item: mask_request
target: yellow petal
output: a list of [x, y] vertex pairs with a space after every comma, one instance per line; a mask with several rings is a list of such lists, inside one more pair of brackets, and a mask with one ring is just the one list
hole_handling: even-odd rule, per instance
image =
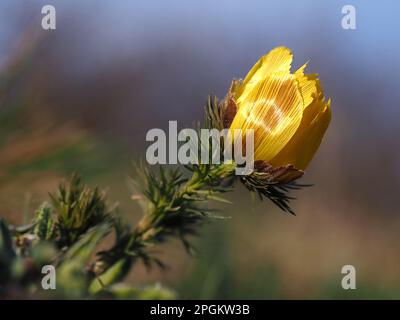
[[246, 97], [241, 95], [245, 91], [251, 91], [251, 87], [266, 78], [269, 74], [277, 72], [289, 72], [293, 58], [291, 50], [285, 47], [277, 47], [259, 59], [246, 76], [240, 88], [237, 90], [235, 98], [238, 103]]
[[[311, 74], [305, 76], [304, 71], [307, 65], [307, 63], [301, 67], [294, 73], [299, 84], [299, 88], [302, 96], [303, 97], [304, 109], [308, 107], [317, 96], [318, 98], [318, 90], [320, 89], [319, 84], [317, 77], [319, 75], [315, 74]], [[322, 92], [322, 90], [319, 91]]]
[[[263, 160], [268, 161], [278, 154], [292, 137], [298, 128], [301, 122], [303, 111], [303, 99], [299, 89], [298, 81], [295, 75], [291, 74], [289, 69], [269, 74], [250, 86], [246, 87], [243, 93], [238, 99], [238, 111], [231, 125], [230, 129], [254, 129], [254, 139], [255, 143], [254, 148], [255, 153], [254, 156], [256, 160]], [[261, 65], [252, 78], [264, 67]]]
[[[306, 109], [301, 123], [297, 131], [285, 147], [279, 152], [277, 156], [270, 161], [270, 164], [274, 166], [279, 166], [289, 164], [293, 164], [297, 169], [304, 170], [312, 159], [320, 144], [323, 136], [329, 124], [331, 117], [330, 100], [326, 103], [321, 99], [315, 99], [310, 106]], [[319, 89], [319, 84], [317, 81], [317, 86]]]

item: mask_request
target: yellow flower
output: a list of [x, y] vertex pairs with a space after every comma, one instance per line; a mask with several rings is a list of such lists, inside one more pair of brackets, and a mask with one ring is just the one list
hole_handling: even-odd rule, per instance
[[290, 69], [293, 56], [290, 50], [284, 47], [279, 47], [274, 49], [260, 59], [253, 67], [242, 82], [235, 85], [232, 94], [237, 106], [237, 112], [231, 124], [229, 129], [254, 129], [254, 159], [264, 161], [275, 167], [292, 164], [297, 169], [304, 170], [312, 159], [320, 144], [331, 119], [330, 100], [326, 102], [319, 81], [316, 74], [304, 75], [306, 64], [292, 74]]

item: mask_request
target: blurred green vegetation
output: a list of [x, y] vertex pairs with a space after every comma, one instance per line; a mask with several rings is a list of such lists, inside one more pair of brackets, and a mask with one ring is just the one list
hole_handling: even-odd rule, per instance
[[318, 284], [316, 290], [312, 290], [308, 287], [304, 287], [301, 295], [294, 296], [288, 293], [287, 283], [282, 281], [285, 277], [285, 273], [280, 271], [278, 266], [272, 263], [259, 262], [254, 271], [248, 271], [237, 264], [237, 255], [241, 254], [230, 244], [234, 235], [228, 233], [230, 228], [220, 222], [207, 228], [197, 242], [199, 251], [199, 255], [196, 259], [190, 271], [184, 279], [177, 279], [174, 284], [181, 298], [190, 299], [318, 299], [399, 299], [400, 291], [396, 282], [389, 285], [376, 282], [362, 276], [357, 276], [357, 290], [344, 290], [341, 285], [343, 275], [339, 272], [336, 274], [326, 275], [324, 280]]
[[224, 225], [224, 221], [219, 220], [213, 225], [208, 227], [206, 231], [201, 233], [205, 235], [198, 240], [198, 256], [196, 257], [194, 266], [188, 276], [183, 280], [178, 279], [177, 291], [179, 292], [182, 298], [189, 299], [277, 299], [281, 297], [278, 274], [272, 265], [261, 265], [257, 266], [257, 271], [249, 275], [245, 270], [240, 270], [235, 262], [235, 254], [240, 254], [240, 252], [234, 252], [229, 244], [230, 238]]

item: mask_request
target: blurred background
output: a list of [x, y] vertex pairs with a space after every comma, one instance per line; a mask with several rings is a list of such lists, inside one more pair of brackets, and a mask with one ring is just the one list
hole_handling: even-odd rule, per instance
[[[204, 228], [195, 242], [199, 252], [194, 259], [186, 254], [179, 243], [171, 243], [160, 249], [160, 257], [170, 266], [166, 271], [154, 270], [148, 272], [139, 264], [127, 280], [136, 283], [160, 282], [174, 288], [181, 298], [256, 298], [260, 299], [323, 298], [400, 298], [400, 273], [399, 160], [400, 110], [399, 69], [400, 44], [399, 1], [360, 1], [275, 0], [253, 1], [117, 1], [95, 0], [43, 1], [1, 0], [0, 5], [0, 215], [15, 223], [28, 221], [39, 203], [48, 198], [47, 194], [74, 171], [79, 172], [90, 185], [98, 185], [108, 192], [110, 202], [119, 202], [121, 211], [128, 220], [134, 222], [141, 215], [138, 206], [130, 199], [129, 176], [133, 174], [130, 163], [144, 158], [146, 148], [145, 135], [150, 128], [168, 128], [168, 120], [177, 120], [181, 128], [186, 127], [203, 118], [203, 106], [209, 93], [224, 97], [232, 78], [243, 77], [258, 58], [276, 46], [285, 45], [294, 51], [294, 69], [310, 59], [308, 71], [319, 73], [326, 95], [332, 98], [333, 118], [326, 136], [303, 181], [315, 185], [297, 192], [293, 207], [298, 216], [285, 215], [270, 203], [254, 200], [240, 185], [231, 197], [236, 205], [219, 206], [228, 219], [215, 221]], [[57, 11], [57, 30], [44, 31], [41, 27], [41, 7], [47, 4], [53, 4]], [[357, 269], [357, 290], [343, 290], [341, 268], [349, 263]], [[341, 27], [342, 7], [351, 3], [356, 9], [356, 30], [345, 30]]]

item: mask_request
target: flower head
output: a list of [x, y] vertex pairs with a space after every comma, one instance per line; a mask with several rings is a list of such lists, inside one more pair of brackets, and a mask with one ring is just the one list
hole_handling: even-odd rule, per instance
[[262, 57], [253, 67], [242, 82], [234, 81], [228, 96], [230, 101], [235, 103], [237, 109], [230, 124], [230, 129], [254, 129], [254, 159], [265, 162], [274, 167], [291, 166], [298, 170], [304, 170], [312, 159], [320, 144], [331, 119], [330, 100], [326, 101], [316, 74], [304, 74], [306, 63], [294, 73], [290, 72], [293, 55], [289, 49], [284, 47], [278, 47]]

